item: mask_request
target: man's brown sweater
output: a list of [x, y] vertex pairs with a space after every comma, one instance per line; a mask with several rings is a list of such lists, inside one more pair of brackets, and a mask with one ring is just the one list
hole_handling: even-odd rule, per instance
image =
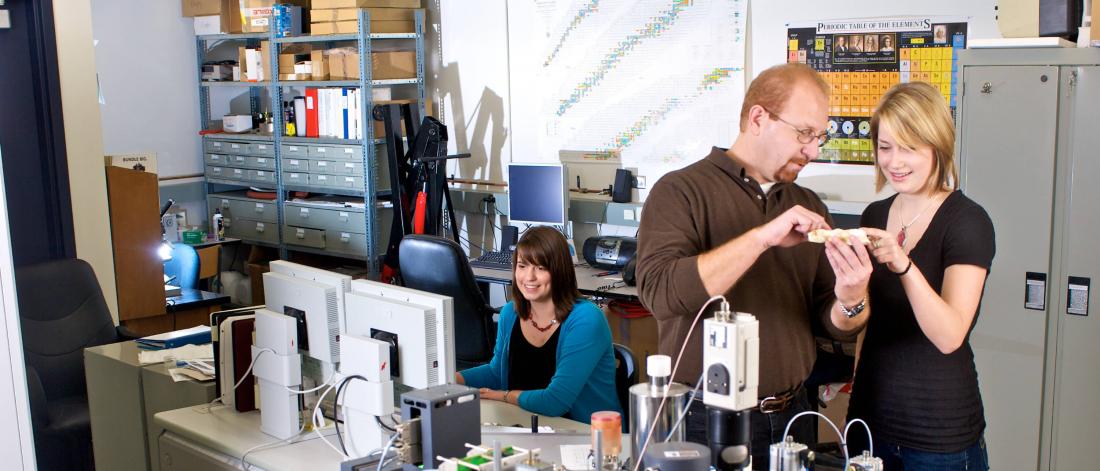
[[[637, 274], [641, 299], [658, 321], [659, 351], [675, 358], [697, 312], [708, 298], [697, 267], [698, 256], [740, 236], [798, 205], [828, 217], [827, 207], [813, 192], [792, 183], [775, 183], [765, 194], [757, 182], [746, 175], [745, 169], [720, 148], [714, 148], [705, 159], [661, 177], [648, 195], [640, 224]], [[760, 323], [760, 396], [764, 397], [792, 389], [807, 378], [815, 360], [815, 346], [810, 323], [820, 322], [832, 337], [847, 339], [854, 334], [838, 330], [828, 318], [833, 301], [834, 276], [821, 244], [804, 243], [792, 248], [771, 248], [764, 252], [734, 286], [724, 294], [733, 310], [755, 315]], [[674, 380], [694, 385], [700, 376], [702, 365], [702, 324], [701, 320], [694, 331]], [[710, 317], [720, 303], [714, 302], [702, 318]]]

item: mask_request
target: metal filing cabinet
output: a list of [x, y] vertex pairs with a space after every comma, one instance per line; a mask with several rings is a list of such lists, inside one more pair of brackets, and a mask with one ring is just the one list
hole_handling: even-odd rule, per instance
[[215, 210], [221, 211], [226, 236], [252, 242], [261, 242], [269, 244], [278, 244], [277, 206], [274, 201], [253, 199], [246, 196], [244, 191], [233, 191], [208, 195], [208, 208], [212, 216]]
[[1095, 365], [1100, 356], [1100, 313], [1089, 308], [1089, 289], [1100, 273], [1100, 252], [1095, 248], [1100, 236], [1100, 132], [1100, 48], [1045, 50], [969, 50], [960, 53], [959, 69], [962, 92], [958, 119], [961, 184], [966, 194], [984, 206], [994, 222], [998, 249], [986, 284], [981, 313], [971, 336], [987, 422], [986, 436], [992, 469], [1096, 469], [1092, 448], [1100, 422], [1100, 369]]

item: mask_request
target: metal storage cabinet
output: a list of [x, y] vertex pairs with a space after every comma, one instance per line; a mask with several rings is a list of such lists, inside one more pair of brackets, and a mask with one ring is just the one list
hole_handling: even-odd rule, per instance
[[959, 109], [957, 146], [963, 190], [988, 210], [996, 229], [997, 254], [985, 287], [981, 313], [971, 336], [988, 426], [986, 433], [991, 469], [1095, 469], [1093, 450], [1100, 420], [1100, 318], [1088, 309], [1087, 285], [1100, 271], [1100, 161], [1100, 50], [1096, 49], [1038, 50], [968, 50], [960, 53], [959, 69], [962, 99]]

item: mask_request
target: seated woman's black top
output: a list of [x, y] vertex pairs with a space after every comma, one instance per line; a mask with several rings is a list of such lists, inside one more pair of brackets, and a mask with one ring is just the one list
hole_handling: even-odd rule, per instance
[[513, 390], [520, 390], [524, 391], [545, 389], [549, 386], [550, 382], [556, 371], [556, 355], [560, 326], [542, 347], [535, 347], [528, 342], [521, 330], [522, 320], [518, 319], [514, 324], [510, 344], [508, 389]]

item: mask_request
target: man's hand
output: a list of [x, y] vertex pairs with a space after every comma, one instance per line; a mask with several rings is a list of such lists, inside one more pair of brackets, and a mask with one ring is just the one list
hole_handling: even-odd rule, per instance
[[824, 217], [801, 206], [796, 205], [769, 222], [755, 229], [758, 237], [765, 247], [791, 247], [806, 241], [806, 233], [816, 229], [830, 229]]
[[834, 237], [825, 242], [825, 251], [836, 278], [834, 292], [837, 299], [842, 305], [848, 308], [853, 307], [866, 297], [868, 283], [873, 269], [870, 256], [862, 243], [857, 242], [850, 245]]

